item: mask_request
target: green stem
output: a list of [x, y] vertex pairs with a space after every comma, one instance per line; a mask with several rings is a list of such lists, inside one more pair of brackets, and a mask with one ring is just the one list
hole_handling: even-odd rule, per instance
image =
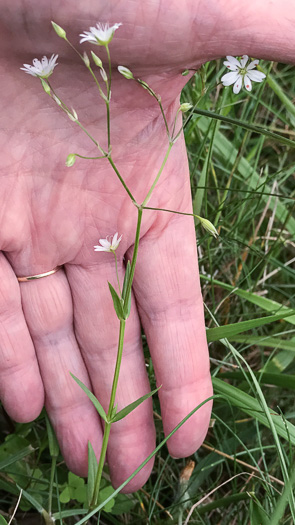
[[141, 206], [142, 208], [145, 207], [145, 206], [149, 200], [154, 189], [158, 181], [166, 163], [172, 147], [174, 143], [170, 142], [165, 156], [159, 171], [150, 189]]
[[113, 161], [111, 156], [109, 155], [108, 154], [107, 158], [109, 162], [114, 170], [120, 181], [126, 191], [134, 204], [136, 204], [136, 201], [129, 189], [125, 183], [123, 179]]
[[117, 357], [110, 399], [108, 411], [107, 416], [108, 421], [105, 425], [101, 452], [96, 476], [95, 483], [94, 491], [92, 501], [90, 507], [94, 508], [97, 504], [103, 468], [105, 460], [111, 427], [111, 418], [112, 418], [115, 399], [118, 382], [123, 350], [125, 327], [126, 321], [121, 319], [120, 326]]
[[130, 274], [129, 280], [127, 284], [126, 291], [125, 295], [123, 299], [125, 304], [128, 304], [129, 294], [130, 294], [134, 276], [135, 268], [138, 252], [140, 233], [141, 224], [143, 211], [142, 207], [138, 207], [138, 214], [136, 232], [133, 255], [131, 263]]
[[52, 510], [52, 502], [53, 484], [54, 478], [57, 459], [57, 457], [53, 455], [52, 460], [51, 468], [50, 479], [49, 491], [48, 500], [48, 512], [49, 516], [51, 516]]
[[122, 295], [121, 291], [119, 278], [118, 269], [117, 258], [116, 253], [114, 250], [115, 262], [116, 274], [118, 285], [120, 297], [122, 297]]

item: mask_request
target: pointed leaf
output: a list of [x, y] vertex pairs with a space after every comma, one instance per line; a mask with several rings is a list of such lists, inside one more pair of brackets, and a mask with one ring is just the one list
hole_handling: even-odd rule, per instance
[[124, 280], [123, 284], [122, 293], [122, 298], [125, 299], [126, 292], [129, 279], [131, 270], [131, 265], [129, 260], [127, 263], [127, 264], [125, 272]]
[[142, 403], [156, 393], [161, 387], [160, 385], [160, 387], [149, 393], [141, 397], [135, 401], [128, 405], [116, 414], [114, 418], [111, 421], [112, 423], [120, 420], [124, 418], [125, 417]]
[[70, 374], [72, 377], [82, 389], [84, 391], [95, 407], [99, 414], [106, 423], [107, 421], [107, 417], [105, 412], [102, 406], [92, 392], [75, 376], [70, 372]]
[[7, 521], [5, 519], [1, 514], [0, 516], [0, 525], [7, 525]]
[[95, 481], [98, 465], [96, 457], [92, 446], [89, 440], [88, 443], [88, 469], [87, 490], [87, 494], [88, 506], [90, 507], [91, 502], [92, 500], [94, 489]]
[[122, 303], [120, 298], [115, 290], [112, 285], [108, 282], [108, 284], [113, 301], [114, 308], [116, 313], [119, 320], [124, 320], [124, 313]]
[[39, 502], [30, 494], [25, 490], [21, 488], [17, 483], [16, 485], [19, 490], [22, 490], [22, 494], [23, 496], [39, 513], [44, 514], [44, 513], [47, 514], [45, 510]]
[[282, 319], [289, 316], [294, 315], [294, 310], [288, 310], [287, 312], [283, 312], [279, 314], [264, 317], [227, 325], [213, 328], [207, 329], [206, 333], [208, 342], [211, 342], [226, 338], [229, 339], [233, 336], [248, 330]]
[[59, 447], [57, 439], [54, 431], [50, 421], [46, 413], [45, 414], [46, 427], [47, 431], [49, 448], [50, 453], [51, 457], [57, 457], [59, 453]]

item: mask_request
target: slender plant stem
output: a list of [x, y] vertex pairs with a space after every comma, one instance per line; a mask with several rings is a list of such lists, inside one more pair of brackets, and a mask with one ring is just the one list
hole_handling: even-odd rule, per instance
[[131, 264], [129, 280], [127, 284], [126, 291], [126, 293], [124, 297], [124, 302], [126, 305], [128, 304], [129, 296], [131, 292], [131, 289], [133, 281], [135, 268], [138, 252], [140, 233], [141, 224], [143, 211], [142, 207], [138, 207], [138, 213], [137, 224], [134, 248]]
[[122, 297], [121, 289], [120, 284], [119, 278], [118, 269], [117, 259], [116, 252], [114, 252], [115, 260], [116, 275], [118, 284], [118, 286], [120, 297]]
[[145, 206], [149, 200], [154, 189], [158, 181], [166, 163], [172, 147], [174, 143], [170, 142], [169, 141], [169, 145], [163, 161], [159, 171], [147, 195], [142, 203], [141, 208], [145, 207]]
[[103, 440], [102, 445], [95, 482], [94, 491], [92, 501], [90, 507], [91, 508], [95, 507], [97, 504], [103, 468], [105, 460], [111, 427], [111, 421], [113, 414], [115, 399], [118, 382], [123, 350], [125, 327], [126, 321], [121, 319], [120, 326], [117, 357], [112, 387], [108, 411], [107, 416], [107, 422], [105, 423]]
[[107, 158], [109, 162], [114, 170], [121, 183], [131, 199], [134, 204], [137, 204], [135, 199], [124, 181], [112, 159], [111, 155], [108, 155]]
[[52, 510], [52, 500], [53, 486], [55, 471], [56, 467], [57, 457], [53, 455], [52, 460], [50, 476], [50, 481], [48, 499], [48, 512], [49, 516], [51, 516]]

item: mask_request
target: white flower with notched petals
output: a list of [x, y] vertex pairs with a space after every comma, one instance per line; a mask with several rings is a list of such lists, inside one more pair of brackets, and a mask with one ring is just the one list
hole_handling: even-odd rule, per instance
[[99, 242], [101, 246], [94, 246], [94, 251], [115, 252], [115, 251], [118, 247], [122, 238], [122, 234], [118, 239], [118, 232], [117, 232], [113, 235], [115, 236], [108, 237], [105, 239], [99, 239]]
[[25, 64], [23, 68], [19, 68], [32, 76], [37, 77], [44, 79], [48, 78], [53, 72], [54, 68], [58, 65], [56, 62], [58, 55], [53, 54], [49, 60], [45, 55], [41, 60], [41, 61], [36, 58], [33, 61], [33, 65]]
[[108, 45], [111, 41], [113, 39], [114, 33], [122, 24], [121, 23], [117, 23], [112, 26], [111, 27], [108, 23], [104, 24], [97, 23], [95, 27], [90, 27], [90, 31], [86, 31], [79, 35], [83, 38], [81, 38], [80, 43], [87, 41], [94, 44], [104, 46]]
[[247, 63], [249, 58], [247, 55], [243, 55], [240, 61], [232, 56], [226, 56], [227, 60], [223, 64], [230, 70], [230, 72], [222, 76], [221, 81], [225, 87], [234, 84], [233, 88], [233, 92], [237, 95], [240, 91], [243, 83], [246, 90], [251, 92], [252, 88], [252, 81], [257, 82], [262, 82], [266, 75], [259, 71], [255, 70], [255, 68], [258, 64], [259, 60], [252, 60], [248, 66]]

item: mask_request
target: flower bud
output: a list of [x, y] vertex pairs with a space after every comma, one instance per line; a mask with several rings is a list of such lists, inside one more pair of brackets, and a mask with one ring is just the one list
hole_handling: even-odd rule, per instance
[[54, 94], [52, 96], [53, 100], [57, 103], [58, 106], [62, 106], [60, 105], [62, 104], [59, 98]]
[[215, 238], [217, 238], [219, 235], [214, 225], [207, 219], [200, 217], [198, 217], [204, 229], [210, 233]]
[[73, 166], [76, 160], [76, 155], [74, 154], [69, 154], [66, 160], [66, 163], [65, 163], [67, 167], [69, 167]]
[[57, 24], [55, 22], [51, 21], [51, 23], [57, 35], [61, 38], [66, 39], [66, 33], [62, 27], [61, 27]]
[[91, 66], [90, 65], [90, 62], [87, 54], [84, 50], [83, 57], [83, 59], [86, 66], [87, 67]]
[[127, 68], [123, 66], [118, 66], [118, 71], [127, 79], [134, 79], [134, 77], [131, 71]]
[[102, 62], [100, 58], [92, 51], [91, 50], [91, 54], [94, 62], [96, 66], [100, 67], [101, 69], [102, 67]]
[[102, 67], [100, 71], [101, 76], [105, 83], [106, 81], [107, 83], [107, 75], [103, 67]]
[[78, 120], [78, 116], [74, 108], [72, 108], [72, 113], [68, 111], [67, 113], [69, 118], [70, 118], [70, 120], [74, 121], [74, 122]]
[[49, 95], [50, 95], [51, 89], [50, 91], [50, 87], [46, 81], [47, 80], [45, 80], [42, 78], [40, 78], [42, 86], [45, 92]]
[[183, 77], [184, 76], [187, 76], [189, 74], [189, 70], [187, 69], [185, 70], [181, 73]]
[[180, 105], [180, 109], [182, 113], [186, 113], [187, 112], [191, 109], [192, 109], [193, 105], [189, 103], [183, 103]]

